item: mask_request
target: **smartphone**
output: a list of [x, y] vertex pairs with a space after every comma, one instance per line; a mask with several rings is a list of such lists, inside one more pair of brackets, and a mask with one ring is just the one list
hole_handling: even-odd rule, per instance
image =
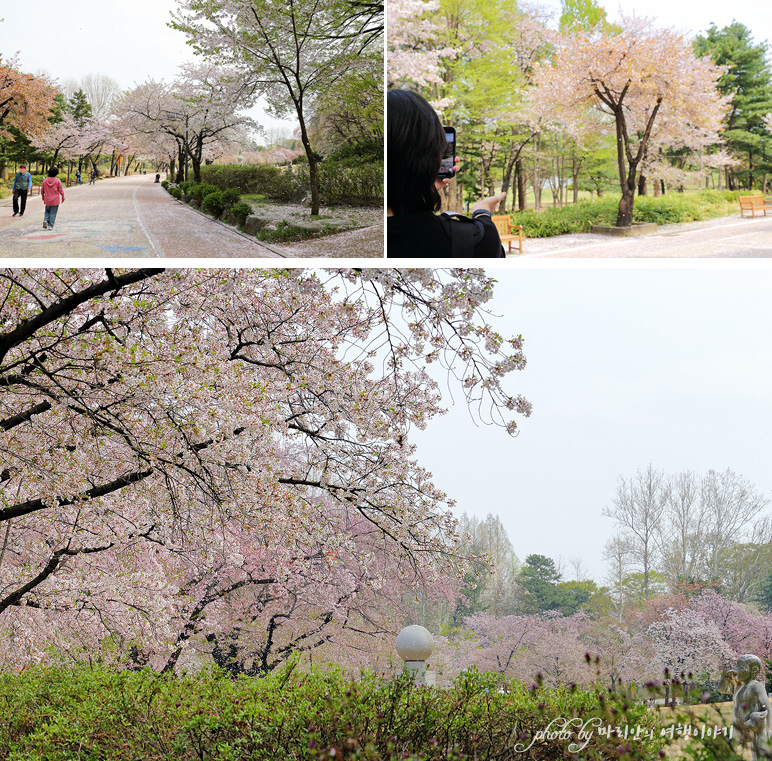
[[438, 178], [453, 178], [455, 175], [454, 169], [456, 152], [456, 132], [454, 128], [446, 126], [444, 128], [446, 141], [445, 148], [441, 162], [440, 170], [438, 173]]

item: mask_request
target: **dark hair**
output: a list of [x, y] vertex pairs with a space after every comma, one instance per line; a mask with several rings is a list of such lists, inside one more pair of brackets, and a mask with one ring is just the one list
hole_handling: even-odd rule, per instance
[[435, 111], [425, 99], [412, 91], [395, 89], [387, 93], [387, 204], [393, 213], [413, 211], [438, 211], [442, 201], [435, 185], [446, 143], [443, 127]]
[[53, 166], [49, 168], [48, 172], [48, 176], [51, 177], [56, 177], [59, 171], [57, 167]]

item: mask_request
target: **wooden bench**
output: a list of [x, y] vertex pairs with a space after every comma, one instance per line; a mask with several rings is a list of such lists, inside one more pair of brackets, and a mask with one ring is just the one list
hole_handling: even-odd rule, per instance
[[754, 218], [756, 211], [762, 212], [766, 217], [766, 211], [772, 204], [772, 202], [765, 202], [763, 195], [759, 194], [757, 195], [739, 196], [738, 200], [740, 205], [741, 217], [743, 217], [746, 211], [751, 213]]
[[500, 215], [498, 216], [492, 216], [492, 220], [498, 231], [502, 243], [507, 243], [507, 251], [511, 253], [513, 241], [517, 241], [517, 246], [520, 254], [523, 250], [523, 230], [522, 225], [516, 225], [513, 227], [517, 229], [517, 235], [512, 232], [513, 228], [509, 215]]

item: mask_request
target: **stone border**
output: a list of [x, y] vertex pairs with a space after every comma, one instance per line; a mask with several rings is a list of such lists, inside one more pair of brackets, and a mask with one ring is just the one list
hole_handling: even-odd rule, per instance
[[601, 225], [591, 225], [590, 234], [597, 234], [618, 237], [625, 237], [645, 235], [658, 232], [656, 223], [635, 223], [628, 227], [609, 226]]
[[249, 241], [260, 247], [268, 250], [282, 258], [294, 258], [257, 240], [254, 236], [250, 236], [242, 232], [237, 228], [227, 224], [186, 203], [171, 196], [166, 189], [163, 189], [167, 194], [171, 200], [186, 208], [190, 209], [201, 216], [239, 235]]

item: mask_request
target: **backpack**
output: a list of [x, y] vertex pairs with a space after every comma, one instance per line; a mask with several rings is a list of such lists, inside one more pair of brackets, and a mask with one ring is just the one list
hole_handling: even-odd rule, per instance
[[[475, 220], [455, 212], [444, 212], [438, 217], [445, 231], [451, 239], [451, 257], [462, 257], [470, 258], [474, 257], [474, 247], [483, 239], [485, 232], [483, 225]], [[500, 257], [505, 257], [503, 246], [501, 246]]]

